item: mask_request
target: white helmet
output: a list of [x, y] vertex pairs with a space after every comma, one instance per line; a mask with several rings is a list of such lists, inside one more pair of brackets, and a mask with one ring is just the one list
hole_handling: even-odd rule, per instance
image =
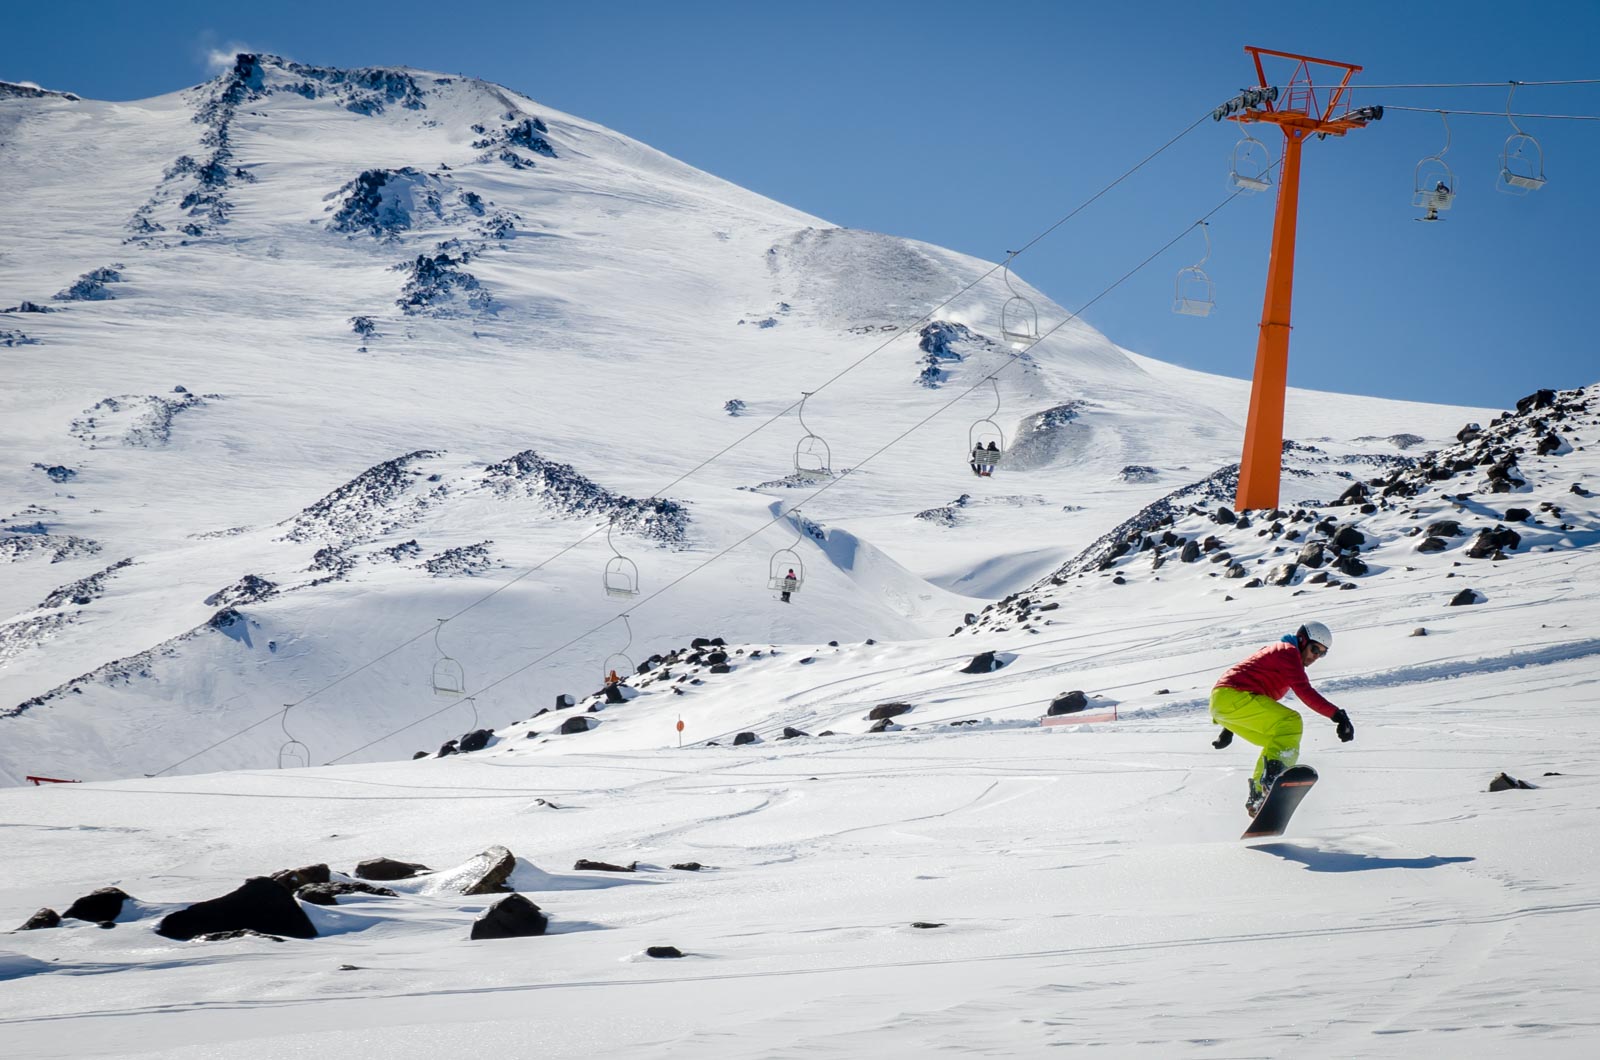
[[1332, 634], [1326, 625], [1318, 621], [1310, 621], [1303, 624], [1297, 632], [1297, 638], [1303, 642], [1309, 641], [1318, 643], [1326, 649], [1331, 649], [1333, 642]]

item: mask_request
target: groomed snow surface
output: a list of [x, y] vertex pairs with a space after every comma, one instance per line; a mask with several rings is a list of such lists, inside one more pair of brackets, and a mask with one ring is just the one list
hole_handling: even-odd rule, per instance
[[[868, 464], [865, 458], [1002, 363], [994, 276], [939, 315], [969, 335], [935, 356], [905, 326], [990, 266], [936, 247], [831, 227], [493, 85], [408, 71], [332, 71], [263, 57], [189, 93], [118, 105], [58, 97], [0, 99], [0, 165], [18, 176], [0, 201], [0, 304], [7, 386], [0, 396], [0, 777], [0, 929], [110, 884], [133, 896], [110, 928], [82, 920], [0, 936], [0, 1053], [7, 1057], [1032, 1056], [1063, 1046], [1115, 1056], [1593, 1056], [1599, 1043], [1600, 845], [1596, 844], [1600, 579], [1600, 394], [1592, 387], [1491, 425], [1495, 412], [1292, 391], [1282, 516], [1219, 520], [1214, 473], [1236, 458], [1247, 386], [1140, 358], [1077, 322], [1039, 343], [1000, 377], [1001, 423], [1027, 460], [980, 480], [965, 467], [966, 426], [993, 406], [985, 388]], [[1353, 744], [1309, 711], [1303, 756], [1322, 776], [1281, 841], [1241, 843], [1250, 746], [1213, 750], [1206, 695], [1225, 667], [1315, 616], [1335, 629], [1337, 645], [1311, 676], [1355, 721]], [[319, 937], [176, 942], [155, 933], [162, 916], [276, 871], [324, 862], [338, 875], [381, 855], [440, 870], [305, 910]], [[688, 518], [640, 502], [896, 333], [900, 339], [807, 404], [807, 421], [851, 473], [814, 505], [741, 542], [806, 492], [785, 482], [802, 429], [790, 414], [667, 492]], [[448, 871], [497, 844], [519, 859], [509, 882], [550, 917], [545, 936], [471, 942], [471, 924], [501, 896], [450, 894]], [[624, 703], [595, 700], [609, 652], [669, 656], [697, 636], [725, 638], [726, 662], [679, 656], [631, 679]], [[560, 552], [614, 514], [648, 595], [631, 605], [600, 592], [603, 538]], [[447, 627], [441, 646], [464, 662], [474, 705], [433, 694], [431, 625], [548, 560]], [[767, 590], [769, 556], [793, 542], [807, 579], [789, 606]], [[1049, 702], [1075, 689], [1109, 722], [1040, 726]], [[483, 750], [407, 761], [472, 727], [495, 728]], [[1169, 521], [1096, 542], [1175, 495]], [[274, 769], [290, 736], [325, 766]], [[1329, 555], [1272, 579], [1314, 539]], [[887, 702], [911, 706], [876, 733], [868, 713]], [[1371, 508], [1329, 502], [1365, 481]], [[273, 710], [349, 674], [281, 720]], [[1489, 793], [1502, 770], [1535, 786]], [[30, 772], [87, 782], [20, 787]], [[961, 674], [985, 650], [1003, 666]], [[1335, 524], [1362, 541], [1337, 555]]]

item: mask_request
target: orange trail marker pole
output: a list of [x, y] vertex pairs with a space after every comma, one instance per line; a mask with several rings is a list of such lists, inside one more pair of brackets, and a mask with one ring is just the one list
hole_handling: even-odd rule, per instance
[[685, 726], [683, 721], [680, 716], [676, 723], [676, 728], [678, 735], [678, 745], [681, 750], [682, 744], [682, 735]]
[[[1278, 507], [1281, 471], [1301, 153], [1305, 140], [1311, 136], [1340, 136], [1381, 117], [1382, 108], [1348, 108], [1349, 79], [1363, 67], [1249, 46], [1245, 49], [1253, 58], [1261, 88], [1269, 87], [1262, 56], [1293, 61], [1296, 65], [1287, 85], [1277, 98], [1263, 101], [1263, 109], [1243, 111], [1229, 118], [1240, 123], [1266, 122], [1279, 126], [1285, 138], [1268, 271], [1235, 506], [1238, 511]], [[1338, 83], [1315, 85], [1311, 67], [1330, 67]]]

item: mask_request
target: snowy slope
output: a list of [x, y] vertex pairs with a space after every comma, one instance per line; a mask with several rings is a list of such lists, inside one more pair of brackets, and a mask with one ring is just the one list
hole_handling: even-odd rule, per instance
[[[1057, 331], [999, 378], [1013, 461], [990, 480], [966, 470], [967, 425], [993, 408], [987, 388], [882, 449], [1009, 356], [995, 340], [1002, 288], [992, 276], [946, 308], [926, 336], [907, 327], [989, 266], [928, 245], [831, 227], [493, 85], [404, 70], [335, 71], [261, 57], [191, 91], [127, 105], [0, 92], [0, 161], [18, 190], [0, 198], [0, 310], [0, 331], [8, 381], [0, 405], [0, 740], [1, 928], [112, 883], [132, 896], [109, 929], [83, 920], [0, 936], [0, 1031], [9, 1056], [262, 1058], [309, 1055], [816, 1056], [1028, 1055], [1072, 1045], [1119, 1055], [1592, 1055], [1600, 895], [1594, 775], [1600, 390], [1533, 394], [1512, 414], [1292, 391], [1282, 513], [1225, 513], [1247, 387], [1130, 354], [1079, 322]], [[1249, 748], [1211, 749], [1206, 693], [1223, 668], [1312, 615], [1334, 626], [1338, 644], [1312, 677], [1356, 721], [1354, 744], [1309, 717], [1304, 755], [1323, 776], [1282, 842], [1238, 844]], [[176, 942], [155, 933], [162, 916], [276, 870], [323, 862], [340, 878], [378, 854], [442, 870], [304, 910], [319, 937]], [[451, 869], [498, 844], [518, 857], [509, 883], [551, 917], [545, 937], [469, 942], [470, 925], [497, 896], [460, 894]], [[794, 517], [796, 415], [739, 438], [817, 388], [805, 416], [849, 474]], [[630, 605], [600, 591], [610, 519], [646, 590]], [[438, 643], [465, 666], [473, 701], [433, 694], [434, 619], [456, 613]], [[791, 545], [807, 582], [787, 607], [767, 587], [769, 556]], [[1116, 721], [1040, 726], [1039, 716], [1071, 690]], [[618, 650], [642, 666], [617, 704], [589, 694]], [[277, 770], [288, 741], [318, 764]], [[1486, 792], [1502, 769], [1538, 787]], [[17, 787], [30, 772], [90, 782]], [[1066, 313], [1034, 293], [1047, 326]], [[576, 869], [580, 857], [636, 870]]]
[[[1462, 1056], [1590, 1056], [1596, 1039], [1592, 940], [1600, 926], [1594, 763], [1600, 513], [1587, 491], [1600, 473], [1590, 442], [1600, 427], [1600, 387], [1557, 421], [1539, 410], [1501, 421], [1447, 460], [1556, 434], [1562, 445], [1517, 459], [1519, 486], [1498, 495], [1476, 478], [1440, 479], [1364, 518], [1378, 554], [1415, 514], [1521, 527], [1526, 542], [1499, 559], [1466, 557], [1471, 535], [1321, 598], [1267, 589], [1243, 612], [1181, 561], [1158, 606], [1155, 582], [1066, 584], [1034, 633], [981, 621], [976, 638], [745, 650], [725, 676], [679, 661], [671, 669], [703, 678], [680, 697], [646, 674], [639, 695], [597, 713], [592, 731], [554, 736], [550, 716], [505, 729], [487, 750], [422, 761], [18, 789], [0, 793], [0, 816], [15, 853], [0, 905], [14, 921], [111, 883], [133, 896], [110, 931], [82, 921], [8, 935], [0, 945], [7, 1042], [27, 1056], [252, 1057], [426, 1049], [450, 1058], [538, 1046], [541, 1056], [919, 1056], [946, 1050], [1008, 1056], [1095, 1045], [1111, 1055], [1366, 1057], [1438, 1049]], [[1356, 722], [1351, 745], [1310, 717], [1304, 753], [1323, 776], [1282, 841], [1237, 843], [1250, 748], [1210, 749], [1204, 694], [1225, 665], [1299, 621], [1311, 608], [1336, 629], [1336, 647], [1312, 677]], [[544, 937], [469, 943], [469, 926], [496, 898], [450, 893], [446, 871], [392, 884], [397, 897], [345, 896], [336, 907], [305, 906], [319, 938], [174, 943], [153, 933], [162, 915], [264, 872], [319, 861], [347, 874], [358, 860], [384, 854], [447, 870], [498, 843], [519, 858], [510, 883], [551, 917]], [[1032, 723], [1050, 697], [1075, 686], [1120, 709], [1119, 721], [1047, 728]], [[867, 733], [867, 708], [891, 700], [913, 705], [889, 732]], [[979, 645], [1007, 662], [989, 675], [957, 672]], [[1501, 770], [1534, 784], [1532, 790], [1486, 791]], [[572, 867], [581, 858], [635, 868], [621, 874]], [[1513, 504], [1535, 511], [1528, 521], [1493, 519]], [[682, 715], [691, 741], [677, 750], [671, 723]], [[1450, 606], [1460, 581], [1481, 600]], [[677, 946], [680, 960], [647, 958], [660, 945]], [[758, 731], [760, 743], [730, 746], [739, 730]], [[781, 741], [784, 724], [814, 734]]]
[[[1011, 356], [994, 338], [1003, 285], [992, 275], [938, 313], [956, 338], [925, 341], [910, 324], [989, 270], [987, 263], [907, 240], [836, 228], [689, 168], [623, 136], [484, 82], [399, 69], [342, 71], [245, 56], [215, 82], [153, 100], [113, 104], [54, 96], [0, 99], [0, 153], [16, 191], [1, 202], [0, 307], [55, 309], [0, 315], [27, 343], [3, 348], [10, 385], [0, 397], [0, 530], [13, 541], [0, 585], [0, 711], [7, 712], [0, 773], [109, 777], [154, 772], [343, 677], [296, 712], [295, 734], [326, 760], [433, 709], [434, 620], [456, 614], [439, 644], [462, 661], [485, 722], [499, 725], [596, 683], [609, 652], [658, 653], [701, 633], [752, 642], [893, 639], [946, 632], [968, 613], [1053, 569], [1136, 508], [1234, 458], [1243, 403], [1226, 383], [1211, 404], [1193, 379], [1125, 353], [1081, 322], [1063, 326], [1000, 377], [1000, 423], [1019, 440], [1015, 473], [977, 481], [966, 469], [967, 426], [993, 409], [988, 387], [882, 449]], [[846, 475], [803, 513], [827, 536], [801, 541], [808, 587], [785, 609], [766, 590], [768, 558], [795, 538], [769, 519], [809, 491], [785, 485], [803, 429], [792, 412], [748, 434], [818, 387], [805, 416]], [[627, 606], [598, 592], [607, 518], [667, 488], [688, 519], [673, 541], [620, 530], [616, 544], [642, 570], [630, 641], [613, 618]], [[1408, 432], [1440, 444], [1473, 411], [1317, 395], [1314, 431]], [[489, 469], [531, 453], [588, 483], [583, 504], [540, 487], [494, 490]], [[285, 734], [274, 720], [178, 769], [272, 765]], [[1026, 287], [1049, 327], [1067, 314]]]

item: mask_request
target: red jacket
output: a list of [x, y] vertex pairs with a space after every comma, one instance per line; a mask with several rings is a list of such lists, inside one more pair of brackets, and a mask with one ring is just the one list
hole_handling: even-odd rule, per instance
[[1338, 709], [1311, 686], [1297, 644], [1279, 642], [1261, 649], [1223, 674], [1216, 686], [1255, 693], [1280, 701], [1291, 689], [1302, 703], [1323, 716], [1331, 718]]

